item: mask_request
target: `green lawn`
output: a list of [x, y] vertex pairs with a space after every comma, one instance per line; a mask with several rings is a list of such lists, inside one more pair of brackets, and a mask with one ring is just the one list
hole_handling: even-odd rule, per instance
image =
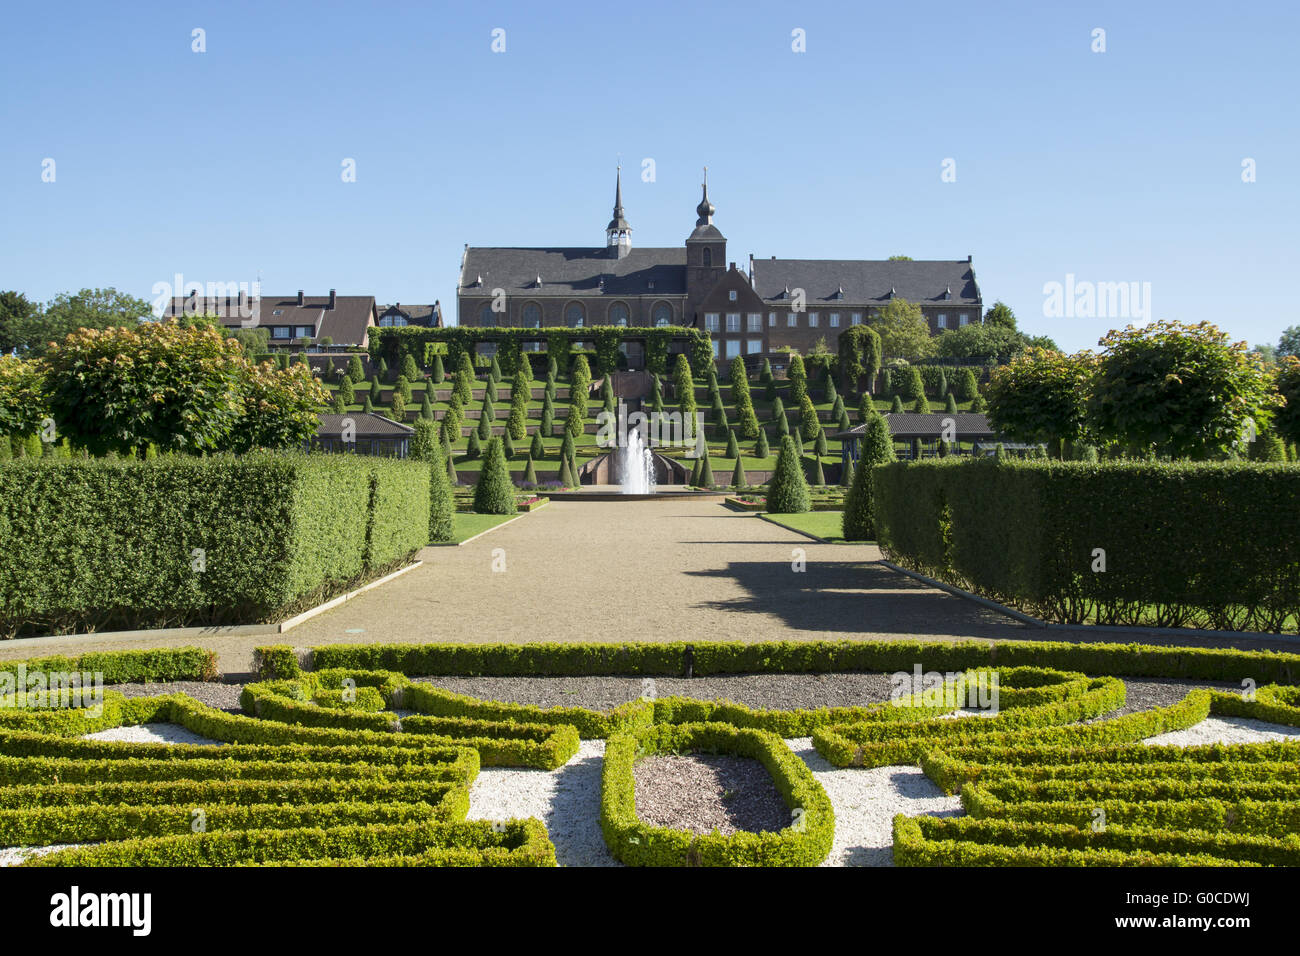
[[796, 514], [775, 515], [763, 513], [759, 516], [773, 523], [807, 534], [813, 535], [830, 543], [851, 543], [855, 544], [863, 542], [846, 542], [842, 535], [842, 511], [821, 511]]
[[499, 525], [518, 515], [495, 515], [457, 512], [454, 516], [454, 530], [452, 542], [458, 544], [476, 535]]

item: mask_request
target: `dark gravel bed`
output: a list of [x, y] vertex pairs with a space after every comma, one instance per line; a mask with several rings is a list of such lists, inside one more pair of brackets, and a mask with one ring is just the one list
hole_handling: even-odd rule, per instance
[[1183, 699], [1190, 690], [1197, 688], [1225, 689], [1240, 691], [1242, 685], [1233, 683], [1170, 679], [1124, 678], [1127, 700], [1124, 707], [1103, 715], [1097, 719], [1106, 720], [1145, 710], [1172, 705]]
[[832, 674], [752, 674], [707, 676], [694, 678], [603, 676], [557, 677], [466, 677], [444, 676], [416, 678], [445, 689], [481, 699], [544, 706], [576, 706], [605, 711], [648, 693], [658, 697], [679, 696], [702, 700], [732, 700], [755, 708], [788, 710], [833, 706], [859, 706], [889, 700], [891, 685], [887, 674], [836, 673]]
[[240, 711], [239, 698], [244, 685], [213, 682], [178, 681], [165, 683], [131, 683], [108, 686], [104, 689], [118, 691], [128, 698], [165, 695], [176, 693], [183, 693], [205, 704], [225, 711], [236, 712]]
[[701, 834], [717, 831], [725, 835], [741, 831], [776, 831], [790, 825], [791, 813], [777, 791], [769, 773], [758, 760], [730, 755], [693, 755], [645, 756], [634, 763], [635, 795], [638, 815], [645, 823]]

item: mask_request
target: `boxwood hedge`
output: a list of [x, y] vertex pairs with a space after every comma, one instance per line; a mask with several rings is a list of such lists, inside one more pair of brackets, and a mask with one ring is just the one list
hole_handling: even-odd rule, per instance
[[[662, 724], [614, 735], [607, 743], [603, 765], [600, 823], [606, 843], [614, 857], [629, 865], [676, 866], [816, 866], [829, 854], [834, 837], [834, 818], [830, 800], [805, 763], [775, 734], [718, 723]], [[770, 773], [777, 789], [791, 811], [791, 825], [779, 831], [697, 834], [644, 823], [636, 813], [634, 763], [643, 754], [701, 752], [737, 754], [759, 760]]]

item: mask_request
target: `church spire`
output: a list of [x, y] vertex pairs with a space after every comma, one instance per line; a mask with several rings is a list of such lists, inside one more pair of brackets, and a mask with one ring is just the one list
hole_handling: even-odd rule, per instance
[[712, 223], [712, 218], [716, 210], [712, 203], [708, 200], [707, 185], [707, 165], [704, 169], [703, 194], [702, 199], [696, 210], [698, 216], [696, 226], [704, 226]]
[[606, 228], [607, 246], [618, 258], [622, 258], [631, 250], [631, 228], [626, 220], [621, 195], [621, 164], [616, 170], [616, 193], [612, 219]]

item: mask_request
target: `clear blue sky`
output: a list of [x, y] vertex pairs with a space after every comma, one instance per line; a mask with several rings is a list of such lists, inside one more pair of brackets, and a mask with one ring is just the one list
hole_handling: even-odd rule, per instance
[[[624, 159], [626, 210], [638, 245], [678, 245], [692, 229], [703, 164], [731, 257], [973, 258], [986, 303], [1008, 301], [1028, 330], [1052, 335], [1064, 348], [1092, 347], [1113, 320], [1044, 317], [1044, 283], [1078, 280], [1150, 282], [1155, 318], [1213, 321], [1256, 344], [1294, 323], [1300, 246], [1300, 132], [1296, 104], [1300, 15], [1292, 3], [874, 3], [680, 2], [375, 4], [351, 3], [32, 3], [7, 7], [0, 108], [0, 284], [41, 300], [85, 286], [113, 286], [143, 297], [178, 272], [194, 282], [261, 280], [267, 292], [373, 294], [382, 302], [441, 302], [451, 317], [462, 245], [600, 245], [609, 218], [616, 157]], [[205, 29], [207, 53], [191, 53], [193, 28]], [[356, 159], [357, 183], [341, 182], [343, 159]], [[807, 53], [791, 52], [793, 29], [806, 30]], [[656, 160], [656, 182], [640, 181], [644, 157]], [[1257, 182], [1241, 182], [1245, 157], [1257, 161]], [[493, 54], [491, 30], [506, 30], [506, 52]], [[944, 159], [956, 160], [957, 182], [940, 181]], [[56, 160], [56, 182], [41, 182], [43, 159]], [[1091, 52], [1096, 27], [1106, 29], [1106, 53]]]

